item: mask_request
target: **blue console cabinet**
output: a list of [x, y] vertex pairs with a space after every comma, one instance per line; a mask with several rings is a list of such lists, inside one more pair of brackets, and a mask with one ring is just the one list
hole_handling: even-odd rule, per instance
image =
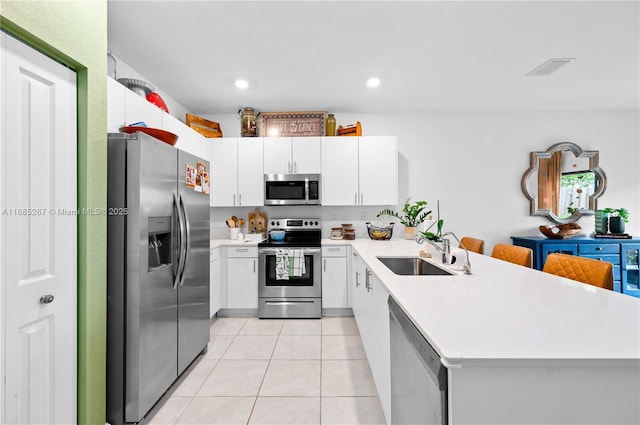
[[613, 263], [614, 283], [614, 291], [637, 297], [640, 297], [639, 269], [640, 241], [636, 236], [632, 239], [610, 239], [587, 237], [576, 237], [568, 239], [549, 239], [543, 236], [520, 237], [512, 236], [513, 245], [531, 248], [533, 252], [533, 267], [542, 271], [548, 253], [563, 253], [607, 261]]

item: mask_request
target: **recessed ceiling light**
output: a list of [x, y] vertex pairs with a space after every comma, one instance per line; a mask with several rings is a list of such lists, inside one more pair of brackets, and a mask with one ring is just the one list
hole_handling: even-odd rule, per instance
[[375, 77], [371, 77], [373, 78], [369, 78], [366, 82], [366, 85], [371, 88], [374, 88], [380, 85], [381, 82], [380, 79], [379, 79]]
[[235, 81], [235, 85], [237, 88], [244, 89], [248, 88], [249, 84], [246, 80], [240, 79], [239, 79]]

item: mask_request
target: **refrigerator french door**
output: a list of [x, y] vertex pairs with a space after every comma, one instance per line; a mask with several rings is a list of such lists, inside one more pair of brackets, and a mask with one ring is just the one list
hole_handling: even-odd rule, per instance
[[209, 340], [209, 198], [194, 182], [198, 167], [209, 169], [206, 161], [188, 154], [143, 133], [128, 135], [117, 133], [108, 136], [108, 210], [107, 227], [108, 241], [107, 278], [108, 282], [107, 323], [107, 421], [113, 425], [140, 422], [168, 388], [206, 346]]

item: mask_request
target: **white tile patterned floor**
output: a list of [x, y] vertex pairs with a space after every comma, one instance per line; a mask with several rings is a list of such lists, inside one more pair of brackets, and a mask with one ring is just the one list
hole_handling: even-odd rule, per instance
[[153, 410], [149, 421], [150, 425], [201, 424], [334, 424], [338, 425], [385, 424], [385, 420], [355, 320], [351, 317], [327, 317], [320, 320], [260, 320], [256, 318], [218, 318], [211, 325], [211, 337], [207, 353], [196, 360]]

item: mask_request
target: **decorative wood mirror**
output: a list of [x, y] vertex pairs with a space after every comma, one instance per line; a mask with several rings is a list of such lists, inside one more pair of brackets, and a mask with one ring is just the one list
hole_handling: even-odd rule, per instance
[[568, 142], [551, 145], [546, 151], [530, 152], [530, 167], [524, 174], [521, 181], [521, 187], [524, 194], [530, 201], [530, 215], [535, 216], [545, 216], [553, 222], [558, 224], [573, 223], [584, 215], [593, 215], [597, 207], [597, 200], [605, 191], [607, 182], [605, 173], [599, 166], [599, 151], [584, 151], [576, 144]]

